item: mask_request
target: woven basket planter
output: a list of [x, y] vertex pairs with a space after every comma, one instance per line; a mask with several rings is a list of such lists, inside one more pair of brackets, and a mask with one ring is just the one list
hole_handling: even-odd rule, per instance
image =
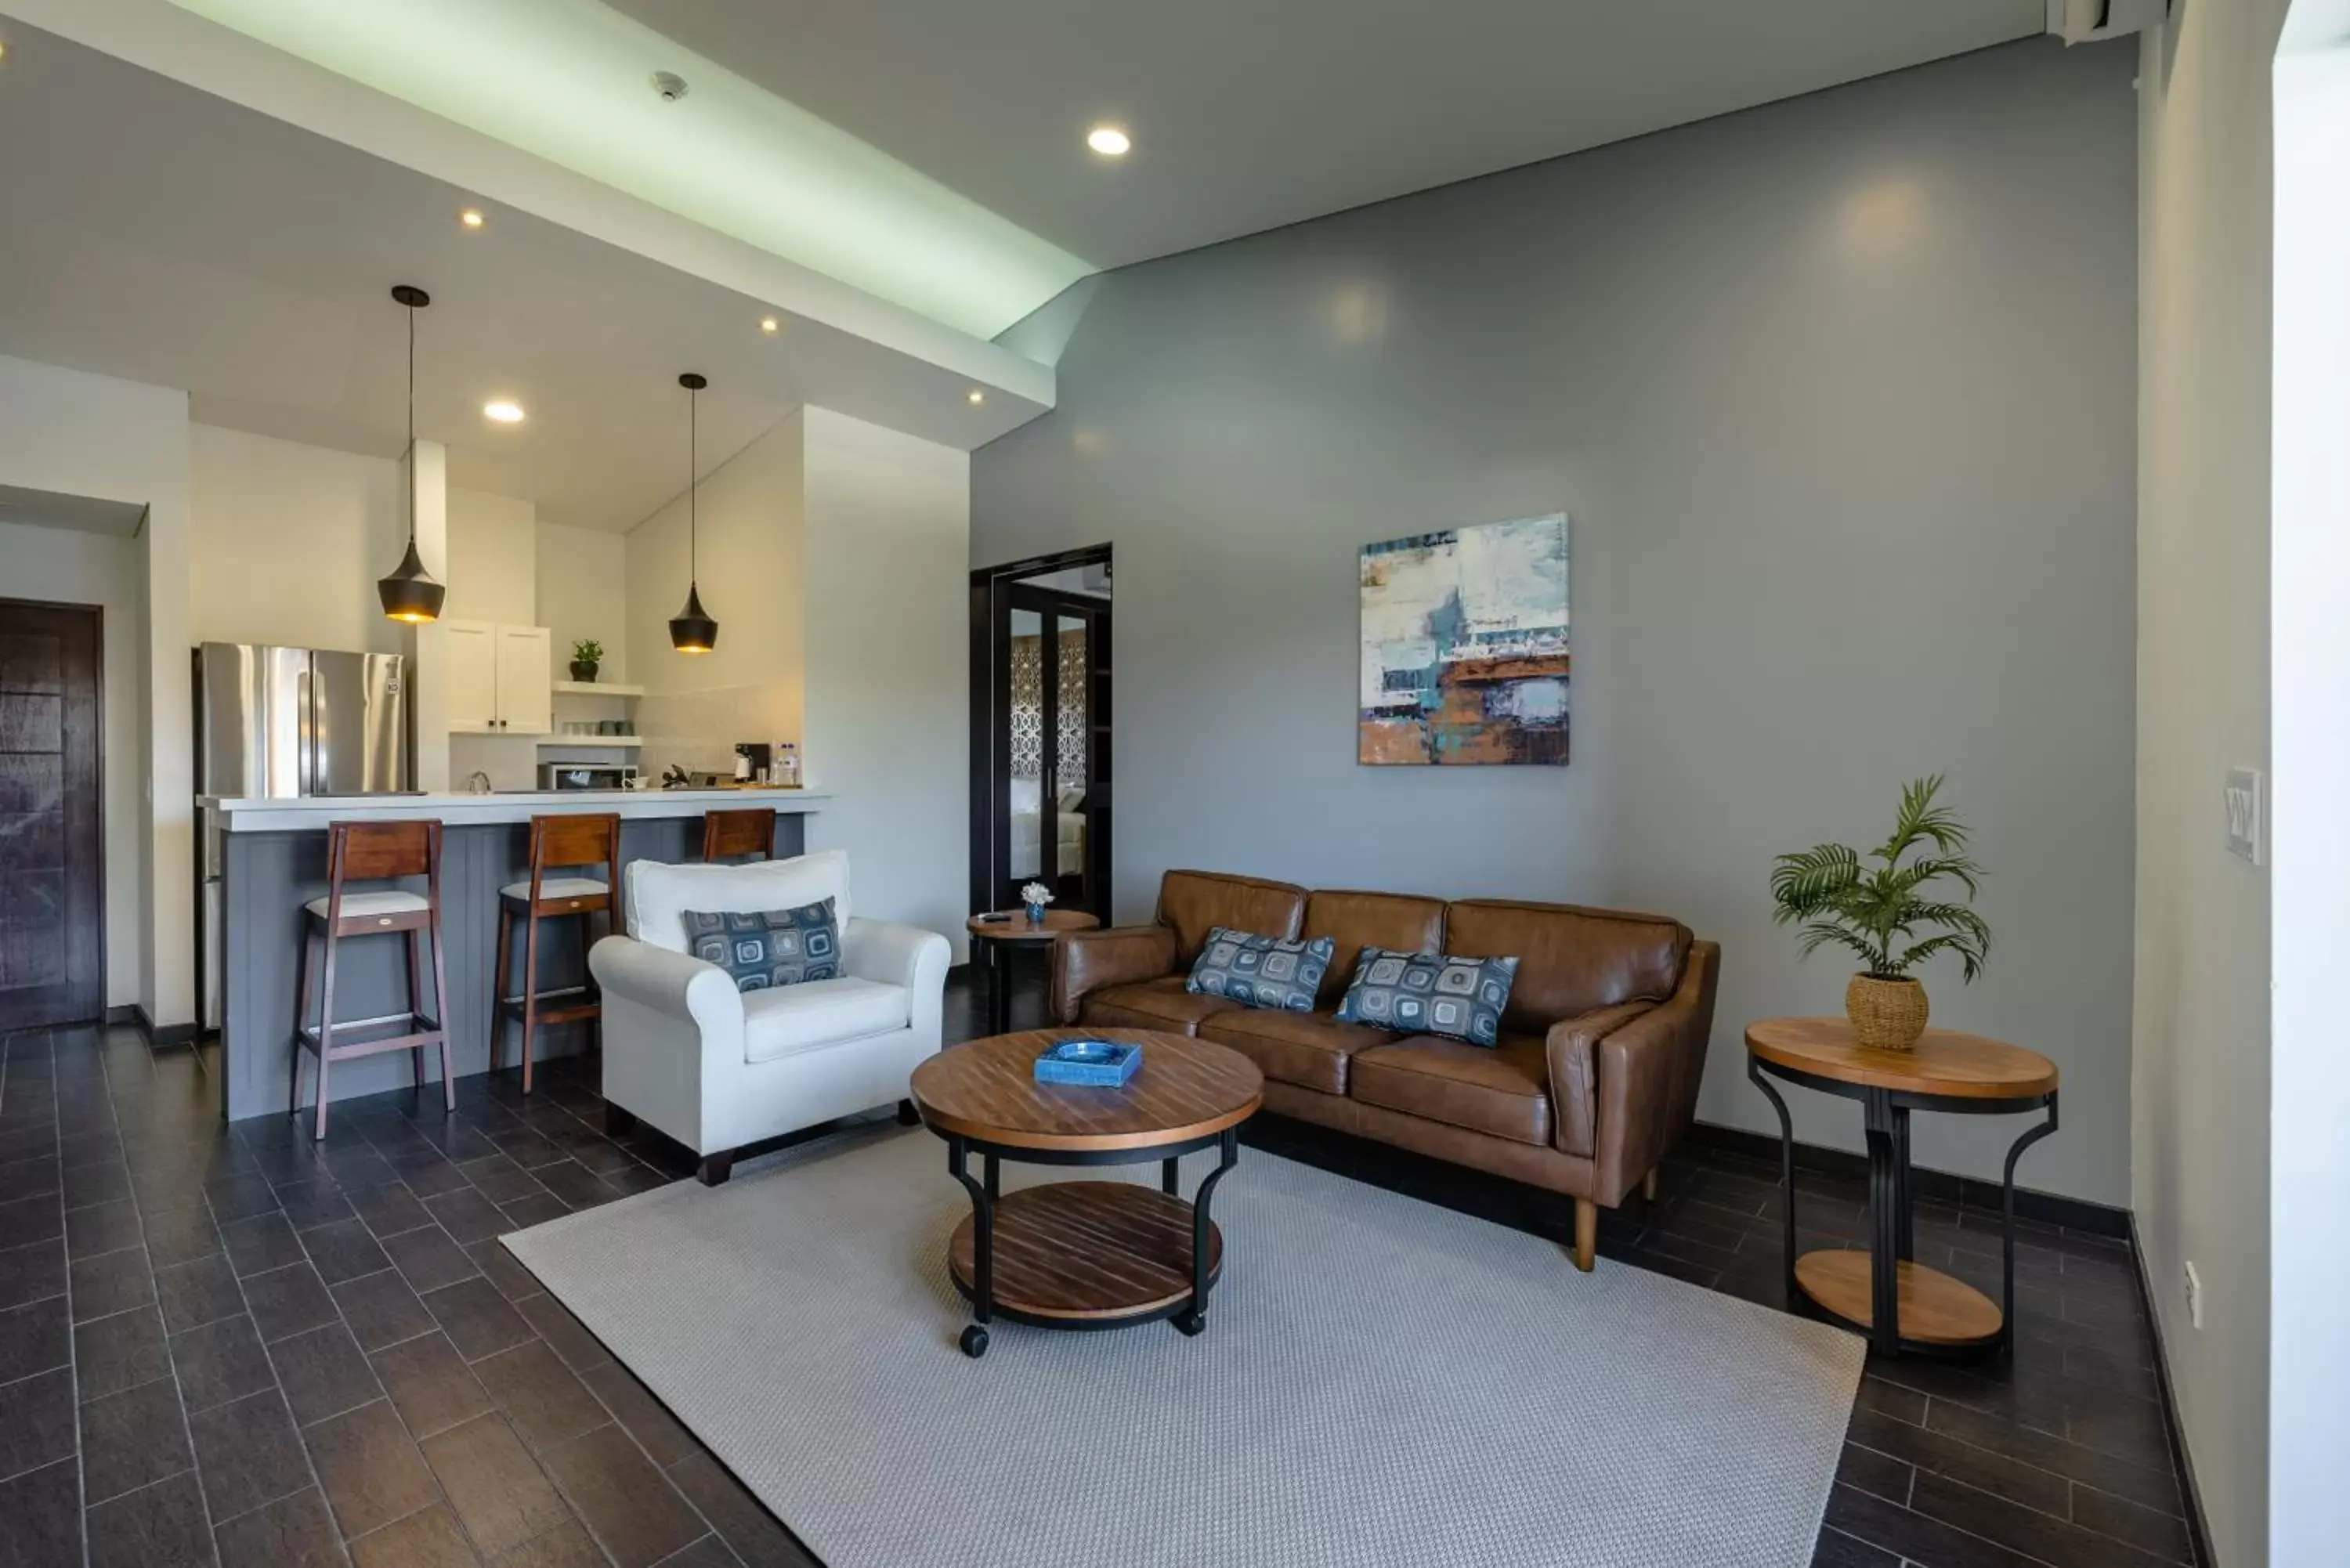
[[1856, 972], [1849, 981], [1846, 998], [1846, 1012], [1858, 1043], [1865, 1047], [1895, 1051], [1911, 1050], [1928, 1024], [1929, 1001], [1921, 983], [1913, 979], [1884, 980]]

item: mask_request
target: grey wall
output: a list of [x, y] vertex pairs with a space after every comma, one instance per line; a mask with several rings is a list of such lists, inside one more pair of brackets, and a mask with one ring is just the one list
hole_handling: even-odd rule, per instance
[[[2132, 898], [2135, 309], [2134, 51], [2028, 42], [1119, 272], [1103, 283], [1061, 361], [1058, 410], [983, 450], [972, 461], [974, 564], [1110, 540], [1115, 545], [1118, 914], [1144, 916], [1163, 867], [1205, 865], [1319, 884], [1614, 903], [1668, 910], [1725, 945], [1721, 1014], [1700, 1115], [1759, 1129], [1775, 1126], [1742, 1074], [1744, 1019], [1839, 1010], [1846, 967], [1826, 953], [1805, 965], [1767, 915], [1771, 856], [1823, 839], [1881, 837], [1902, 779], [1937, 770], [1978, 835], [1999, 947], [1983, 982], [1930, 971], [1937, 1021], [2033, 1044], [2064, 1070], [2064, 1130], [2024, 1161], [2026, 1183], [2106, 1202], [2126, 1202]], [[1361, 769], [1355, 760], [1357, 549], [1365, 541], [1563, 508], [1573, 515], [1574, 760], [1567, 769]], [[1919, 1163], [1993, 1176], [2012, 1126], [1921, 1116]], [[1801, 1137], [1858, 1147], [1853, 1107], [1795, 1092]]]

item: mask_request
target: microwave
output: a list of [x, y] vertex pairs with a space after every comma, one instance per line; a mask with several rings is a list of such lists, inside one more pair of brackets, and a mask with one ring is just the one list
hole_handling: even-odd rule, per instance
[[616, 791], [634, 788], [639, 771], [633, 765], [615, 763], [597, 763], [548, 762], [540, 763], [540, 786], [549, 792], [588, 791]]

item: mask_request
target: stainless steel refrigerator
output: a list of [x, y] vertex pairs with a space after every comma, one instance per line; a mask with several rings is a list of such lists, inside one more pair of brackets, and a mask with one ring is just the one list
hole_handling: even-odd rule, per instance
[[[194, 756], [198, 799], [353, 795], [407, 792], [412, 784], [413, 759], [409, 702], [410, 664], [404, 656], [209, 642], [195, 649], [193, 664]], [[217, 810], [198, 805], [198, 1002], [204, 1027], [216, 1030], [222, 1024], [222, 846]]]

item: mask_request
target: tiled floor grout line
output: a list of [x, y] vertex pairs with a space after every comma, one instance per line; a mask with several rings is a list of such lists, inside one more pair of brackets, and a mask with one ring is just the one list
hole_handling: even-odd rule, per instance
[[[88, 1486], [82, 1437], [78, 1324], [75, 1320], [72, 1293], [72, 1255], [67, 1222], [63, 1121], [58, 1082], [59, 1064], [56, 1035], [52, 1031], [47, 1035], [51, 1117], [57, 1140], [60, 1243], [66, 1264], [68, 1362], [73, 1395], [77, 1498], [76, 1521], [79, 1554], [86, 1566], [88, 1558]], [[0, 1056], [0, 1104], [5, 1104], [5, 1078], [15, 1064], [13, 1049]], [[109, 1124], [115, 1120], [110, 1096], [105, 1096]]]
[[[164, 1340], [164, 1353], [181, 1416], [182, 1430], [188, 1445], [190, 1469], [195, 1476], [199, 1505], [203, 1510], [206, 1545], [217, 1562], [217, 1549], [208, 1487], [204, 1484], [201, 1460], [197, 1453], [193, 1424], [189, 1418], [186, 1396], [179, 1376], [177, 1359], [172, 1350], [168, 1324], [163, 1321], [161, 1293], [157, 1289], [154, 1308]], [[121, 1158], [128, 1183], [130, 1168], [128, 1144], [123, 1140], [120, 1112], [114, 1091], [113, 1069], [101, 1044], [99, 1054], [99, 1071], [109, 1120], [115, 1131], [117, 1145], [122, 1151]], [[147, 1241], [147, 1217], [145, 1210], [139, 1203], [135, 1183], [129, 1183], [132, 1188], [132, 1211], [138, 1221], [140, 1247], [145, 1250]], [[86, 1537], [89, 1511], [97, 1505], [88, 1496], [85, 1485], [83, 1514]], [[156, 1075], [151, 1052], [140, 1054], [151, 1082]], [[157, 1484], [173, 1477], [160, 1477], [147, 1484]], [[77, 1416], [79, 1410], [79, 1387], [77, 1380]], [[208, 1198], [204, 1206], [207, 1218], [212, 1217]], [[152, 1256], [150, 1251], [150, 1275], [153, 1275]], [[119, 1495], [128, 1496], [141, 1489], [135, 1489]], [[199, 1193], [203, 1189], [199, 1182]]]

